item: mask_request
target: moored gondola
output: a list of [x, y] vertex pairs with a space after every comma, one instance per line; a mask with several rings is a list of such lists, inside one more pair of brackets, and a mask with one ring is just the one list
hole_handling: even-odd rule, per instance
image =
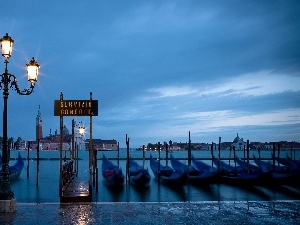
[[292, 184], [296, 184], [298, 179], [299, 179], [299, 170], [294, 168], [290, 166], [286, 166], [276, 165], [273, 163], [265, 161], [259, 160], [254, 156], [254, 160], [255, 164], [259, 166], [263, 172], [268, 173], [268, 179], [265, 179], [263, 184], [268, 185], [275, 185]]
[[116, 186], [114, 187], [121, 186], [124, 184], [124, 176], [122, 172], [122, 169], [115, 165], [109, 160], [106, 158], [104, 154], [103, 153], [102, 164], [102, 176], [105, 183], [106, 184], [110, 186]]
[[217, 177], [217, 171], [213, 168], [208, 165], [200, 167], [201, 163], [197, 160], [193, 158], [192, 159], [193, 164], [197, 164], [199, 166], [197, 169], [195, 165], [187, 165], [175, 158], [171, 154], [170, 160], [172, 168], [179, 173], [183, 174], [187, 177], [187, 181], [192, 184], [197, 184], [201, 185], [209, 183], [215, 182]]
[[276, 161], [277, 161], [281, 164], [285, 166], [290, 166], [296, 169], [300, 170], [300, 161], [298, 160], [294, 160], [290, 158], [287, 156], [288, 157], [284, 158], [275, 157]]
[[149, 185], [151, 178], [151, 177], [148, 170], [144, 168], [135, 161], [133, 159], [129, 159], [129, 174], [130, 184], [131, 184], [137, 187], [146, 187]]
[[157, 161], [159, 160], [154, 159], [151, 154], [150, 157], [150, 166], [156, 180], [160, 182], [161, 184], [170, 185], [181, 185], [185, 183], [186, 181], [186, 176], [187, 175], [176, 172], [172, 167], [168, 166], [164, 166]]
[[[13, 166], [9, 166], [10, 181], [14, 181], [19, 179], [21, 173], [24, 166], [24, 162], [22, 158], [20, 153], [18, 153], [18, 158], [16, 162]], [[1, 175], [2, 169], [1, 167], [0, 173]]]
[[233, 166], [229, 165], [226, 163], [213, 157], [213, 163], [218, 167], [219, 175], [219, 181], [223, 183], [227, 183], [227, 184], [243, 186], [250, 185], [254, 185], [261, 184], [266, 177], [268, 175], [265, 173], [261, 173], [260, 171], [254, 170], [255, 171], [245, 168], [246, 167], [240, 165], [238, 166]]

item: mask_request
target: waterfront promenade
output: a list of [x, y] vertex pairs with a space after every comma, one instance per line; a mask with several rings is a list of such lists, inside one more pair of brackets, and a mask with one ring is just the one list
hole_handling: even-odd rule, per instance
[[279, 201], [231, 202], [208, 202], [204, 202], [164, 203], [81, 203], [64, 204], [54, 203], [44, 203], [40, 204], [30, 203], [17, 203], [17, 212], [11, 213], [0, 213], [0, 224], [5, 225], [18, 224], [22, 225], [31, 224], [111, 224], [117, 225], [122, 224], [141, 224], [145, 225], [152, 224], [217, 224], [219, 225], [226, 224], [230, 225], [235, 224], [278, 224], [291, 225], [300, 224], [300, 201]]

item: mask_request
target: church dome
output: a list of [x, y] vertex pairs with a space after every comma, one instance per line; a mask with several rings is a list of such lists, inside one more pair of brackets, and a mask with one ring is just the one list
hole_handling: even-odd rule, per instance
[[65, 125], [64, 124], [63, 131], [63, 135], [69, 135], [69, 131]]

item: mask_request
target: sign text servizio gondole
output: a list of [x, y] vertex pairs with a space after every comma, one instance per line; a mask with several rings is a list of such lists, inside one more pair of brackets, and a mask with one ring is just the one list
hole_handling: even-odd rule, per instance
[[98, 100], [55, 100], [54, 103], [54, 116], [98, 116]]

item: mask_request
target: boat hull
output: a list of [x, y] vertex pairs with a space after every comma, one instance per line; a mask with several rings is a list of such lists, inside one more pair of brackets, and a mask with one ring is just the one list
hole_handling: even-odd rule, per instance
[[106, 185], [113, 186], [122, 186], [124, 183], [124, 176], [121, 169], [115, 165], [103, 155], [102, 164], [102, 173], [103, 181]]
[[130, 183], [135, 186], [141, 187], [145, 187], [149, 186], [149, 185], [151, 178], [151, 177], [148, 171], [144, 169], [140, 171], [137, 174], [133, 175], [130, 176]]
[[[217, 174], [210, 166], [204, 163], [197, 161], [199, 160], [192, 159], [193, 165], [187, 165], [178, 160], [171, 155], [170, 161], [173, 168], [173, 169], [179, 173], [184, 174], [186, 177], [187, 182], [191, 183], [192, 184], [197, 184], [201, 185], [207, 183], [211, 183], [216, 182]], [[194, 165], [197, 164], [198, 168]]]
[[182, 185], [186, 183], [186, 176], [185, 174], [181, 174], [177, 172], [172, 168], [169, 166], [167, 166], [159, 165], [159, 162], [150, 155], [150, 166], [156, 180], [162, 184], [167, 185]]
[[135, 161], [131, 159], [129, 161], [129, 172], [130, 184], [141, 187], [146, 187], [149, 185], [151, 178], [149, 171], [140, 165]]
[[[14, 181], [18, 180], [22, 171], [24, 166], [24, 162], [22, 158], [20, 153], [18, 153], [18, 158], [15, 164], [14, 165], [9, 167], [9, 171], [10, 181]], [[0, 173], [1, 175], [2, 170], [1, 168]]]

